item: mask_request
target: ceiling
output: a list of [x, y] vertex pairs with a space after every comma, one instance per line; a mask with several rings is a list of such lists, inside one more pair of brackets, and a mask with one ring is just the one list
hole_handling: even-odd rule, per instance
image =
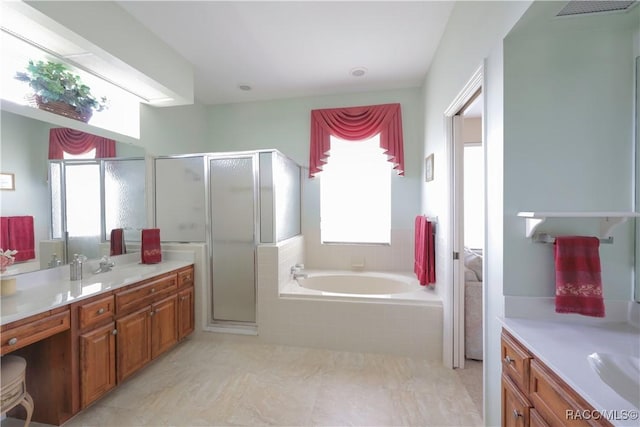
[[[395, 89], [421, 86], [454, 5], [453, 1], [376, 1], [372, 2], [312, 1], [285, 2], [281, 1], [245, 2], [241, 1], [119, 1], [119, 5], [192, 64], [194, 69], [196, 99], [201, 103], [209, 105], [330, 94]], [[363, 76], [355, 77], [350, 71], [363, 67], [367, 70]], [[250, 86], [250, 90], [239, 89], [241, 85]]]

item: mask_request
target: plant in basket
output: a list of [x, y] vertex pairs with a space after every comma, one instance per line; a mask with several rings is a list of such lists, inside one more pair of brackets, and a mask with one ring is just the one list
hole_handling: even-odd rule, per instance
[[17, 72], [15, 78], [28, 83], [33, 90], [33, 100], [38, 108], [78, 120], [87, 122], [90, 118], [94, 111], [102, 111], [107, 108], [107, 97], [98, 99], [92, 95], [89, 87], [82, 82], [79, 76], [72, 73], [64, 64], [48, 61], [47, 62], [30, 60], [25, 72]]

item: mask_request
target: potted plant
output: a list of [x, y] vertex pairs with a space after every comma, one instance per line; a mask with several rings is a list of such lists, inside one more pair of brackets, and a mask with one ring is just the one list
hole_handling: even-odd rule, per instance
[[107, 108], [107, 98], [103, 97], [98, 100], [92, 95], [89, 87], [81, 82], [80, 77], [70, 72], [66, 65], [49, 61], [36, 61], [30, 60], [25, 72], [17, 72], [15, 78], [21, 81], [28, 82], [34, 93], [32, 97], [37, 107], [61, 115], [86, 122], [90, 119], [94, 111], [101, 111]]

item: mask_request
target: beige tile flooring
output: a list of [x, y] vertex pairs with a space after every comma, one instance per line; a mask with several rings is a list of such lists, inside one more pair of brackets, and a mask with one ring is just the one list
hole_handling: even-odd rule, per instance
[[[65, 424], [65, 427], [90, 426], [163, 426], [264, 425], [297, 426], [320, 425], [341, 426], [353, 425], [364, 426], [481, 426], [482, 422], [477, 407], [456, 371], [444, 368], [441, 364], [413, 358], [366, 353], [358, 353], [296, 347], [257, 344], [255, 338], [224, 334], [202, 333], [186, 340]], [[4, 420], [2, 427], [18, 426], [10, 420]]]

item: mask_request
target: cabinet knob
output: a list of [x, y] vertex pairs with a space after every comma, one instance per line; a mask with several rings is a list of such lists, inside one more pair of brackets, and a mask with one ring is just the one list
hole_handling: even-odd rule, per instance
[[186, 296], [182, 296], [181, 299], [181, 301], [183, 301], [187, 300], [188, 297]]
[[114, 336], [118, 334], [117, 328], [116, 330], [115, 328], [112, 332], [112, 336], [113, 334]]
[[150, 316], [153, 316], [155, 313], [155, 311], [151, 311], [150, 314]]
[[12, 346], [16, 344], [17, 344], [18, 340], [18, 339], [14, 337], [15, 338], [12, 338], [8, 340], [8, 344]]
[[515, 409], [513, 411], [513, 417], [514, 419], [518, 419], [518, 418], [523, 416], [522, 414]]
[[104, 308], [100, 308], [97, 312], [97, 314], [101, 315], [102, 314], [106, 311], [105, 310]]
[[510, 363], [514, 362], [514, 360], [510, 358], [511, 357], [507, 355], [504, 359], [504, 362], [507, 364], [512, 364]]
[[155, 288], [151, 288], [150, 292], [153, 293], [155, 292]]

